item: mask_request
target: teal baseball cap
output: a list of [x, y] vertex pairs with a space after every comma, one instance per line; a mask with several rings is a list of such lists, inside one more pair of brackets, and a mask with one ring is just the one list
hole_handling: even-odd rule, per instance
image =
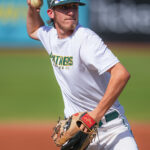
[[51, 8], [55, 6], [67, 4], [73, 3], [77, 3], [81, 6], [85, 5], [85, 3], [81, 2], [79, 1], [81, 0], [47, 0], [48, 6], [48, 8]]

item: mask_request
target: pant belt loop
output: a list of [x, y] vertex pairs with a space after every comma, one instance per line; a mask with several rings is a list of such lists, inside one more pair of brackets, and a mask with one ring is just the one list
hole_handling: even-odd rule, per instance
[[100, 127], [104, 124], [117, 118], [118, 118], [119, 114], [117, 111], [112, 111], [114, 112], [111, 112], [105, 115], [104, 118], [103, 120], [102, 118], [103, 121], [100, 120], [99, 124], [99, 128]]

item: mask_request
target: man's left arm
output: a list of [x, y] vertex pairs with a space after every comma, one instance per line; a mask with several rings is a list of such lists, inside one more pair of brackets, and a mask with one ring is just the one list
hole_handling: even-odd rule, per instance
[[130, 77], [130, 75], [129, 73], [121, 63], [118, 63], [108, 70], [108, 71], [111, 75], [110, 80], [108, 84], [107, 88], [103, 97], [97, 106], [93, 111], [89, 112], [89, 115], [94, 118], [96, 122], [99, 122], [104, 115], [107, 111], [114, 103], [120, 94], [127, 83]]

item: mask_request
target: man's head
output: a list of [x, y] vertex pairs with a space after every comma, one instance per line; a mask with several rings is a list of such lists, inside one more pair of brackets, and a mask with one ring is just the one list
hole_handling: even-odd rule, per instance
[[[78, 23], [78, 6], [81, 5], [85, 5], [85, 4], [80, 2], [80, 0], [48, 0], [50, 2], [48, 11], [47, 12], [49, 16], [53, 21], [55, 27], [58, 33], [59, 34], [63, 32], [69, 35], [70, 34], [73, 32]], [[51, 2], [53, 1], [53, 3]]]

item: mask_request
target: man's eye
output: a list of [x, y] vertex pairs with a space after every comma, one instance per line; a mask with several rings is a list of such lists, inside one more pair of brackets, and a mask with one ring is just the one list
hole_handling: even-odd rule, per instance
[[72, 5], [66, 6], [68, 5], [62, 5], [60, 8], [65, 11], [66, 10], [73, 9], [77, 9], [79, 7], [76, 5]]
[[67, 6], [62, 6], [61, 8], [64, 10], [68, 10], [70, 8]]
[[70, 8], [77, 9], [77, 5], [72, 5], [72, 7]]

